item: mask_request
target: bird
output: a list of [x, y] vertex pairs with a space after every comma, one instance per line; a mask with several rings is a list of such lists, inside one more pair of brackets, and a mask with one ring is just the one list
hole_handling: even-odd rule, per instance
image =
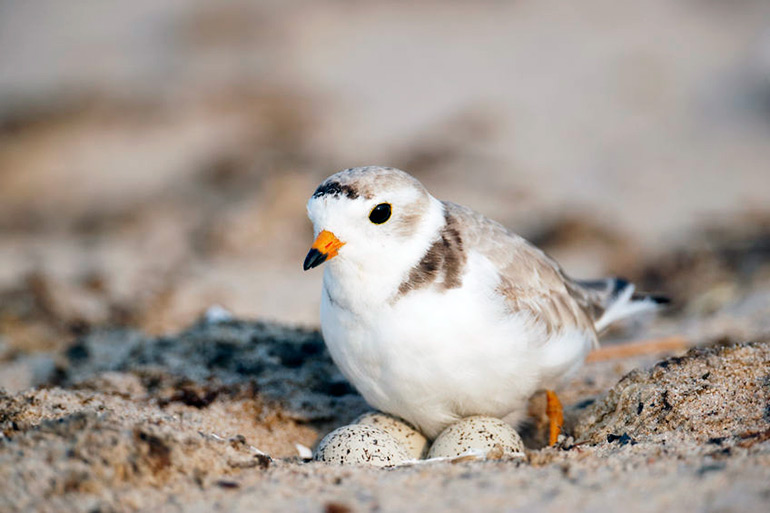
[[481, 415], [503, 418], [514, 425], [523, 419], [530, 396], [539, 391], [546, 390], [550, 445], [556, 444], [563, 422], [562, 407], [555, 390], [580, 368], [589, 352], [598, 345], [598, 335], [615, 321], [657, 308], [661, 299], [636, 293], [634, 285], [621, 278], [582, 281], [570, 278], [553, 258], [504, 226], [464, 206], [437, 199], [411, 174], [391, 167], [371, 166], [346, 169], [330, 176], [319, 185], [306, 204], [315, 239], [302, 265], [306, 271], [325, 263], [322, 282], [320, 318], [322, 336], [334, 363], [373, 408], [406, 420], [432, 440], [448, 426], [468, 416]]

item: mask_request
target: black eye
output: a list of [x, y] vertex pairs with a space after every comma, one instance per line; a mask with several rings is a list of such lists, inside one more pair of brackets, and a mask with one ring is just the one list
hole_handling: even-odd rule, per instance
[[387, 203], [381, 203], [374, 207], [370, 213], [369, 216], [370, 221], [375, 224], [381, 224], [386, 222], [391, 216], [391, 205]]

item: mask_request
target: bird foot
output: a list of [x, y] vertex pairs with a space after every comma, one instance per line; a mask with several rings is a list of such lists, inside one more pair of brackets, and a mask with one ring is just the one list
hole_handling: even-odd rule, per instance
[[555, 392], [551, 390], [546, 390], [546, 397], [547, 401], [546, 406], [546, 414], [549, 420], [549, 446], [554, 446], [556, 443], [564, 422], [563, 411], [562, 405]]

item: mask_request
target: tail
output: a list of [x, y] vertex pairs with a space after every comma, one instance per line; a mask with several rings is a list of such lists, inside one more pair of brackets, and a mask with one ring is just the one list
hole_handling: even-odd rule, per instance
[[654, 311], [669, 303], [668, 297], [635, 293], [635, 285], [622, 278], [609, 278], [603, 280], [577, 281], [576, 283], [591, 295], [592, 302], [601, 314], [595, 322], [596, 332], [602, 332], [610, 325], [622, 319], [646, 312]]

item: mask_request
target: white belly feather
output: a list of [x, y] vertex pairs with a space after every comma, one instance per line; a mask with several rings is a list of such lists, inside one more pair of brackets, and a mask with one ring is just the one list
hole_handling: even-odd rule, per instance
[[374, 408], [402, 417], [412, 423], [430, 437], [435, 437], [444, 427], [464, 416], [482, 414], [501, 418], [522, 409], [532, 393], [579, 366], [591, 347], [592, 339], [588, 334], [566, 331], [549, 334], [526, 312], [511, 313], [496, 292], [499, 277], [494, 267], [486, 258], [476, 253], [470, 253], [462, 287], [440, 291], [430, 288], [411, 291], [393, 304], [386, 302], [369, 309], [344, 308], [330, 298], [329, 291], [323, 290], [321, 310], [322, 332], [333, 359], [343, 373]]

